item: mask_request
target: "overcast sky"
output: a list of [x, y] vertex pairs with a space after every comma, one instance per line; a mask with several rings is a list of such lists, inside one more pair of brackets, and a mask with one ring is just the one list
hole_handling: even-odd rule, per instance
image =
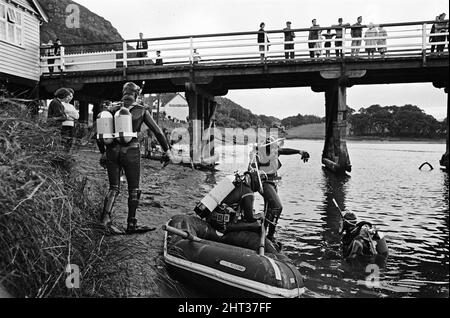
[[[266, 30], [278, 30], [284, 28], [287, 20], [292, 21], [292, 28], [302, 28], [310, 26], [312, 18], [316, 18], [321, 27], [336, 24], [337, 18], [342, 17], [345, 23], [355, 23], [357, 16], [363, 15], [363, 23], [382, 23], [433, 20], [441, 12], [449, 13], [448, 0], [342, 0], [338, 1], [326, 0], [173, 0], [75, 0], [79, 3], [111, 22], [125, 39], [137, 39], [140, 31], [148, 38], [167, 36], [176, 36], [196, 34], [256, 31], [263, 20], [266, 24]], [[415, 104], [438, 119], [446, 118], [447, 95], [443, 91], [433, 87], [431, 83], [420, 84], [355, 86], [347, 90], [347, 104], [357, 110], [362, 107], [367, 107], [373, 104], [394, 105]], [[290, 88], [288, 89], [242, 90], [229, 92], [227, 97], [258, 114], [265, 114], [282, 118], [300, 113], [324, 116], [324, 94], [313, 93], [309, 88]]]

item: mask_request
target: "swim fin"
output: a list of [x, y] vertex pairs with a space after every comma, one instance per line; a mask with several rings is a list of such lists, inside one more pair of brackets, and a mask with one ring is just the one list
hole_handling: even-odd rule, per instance
[[142, 234], [156, 230], [156, 227], [143, 226], [139, 226], [135, 225], [136, 226], [128, 226], [128, 227], [125, 232], [127, 235], [138, 234]]

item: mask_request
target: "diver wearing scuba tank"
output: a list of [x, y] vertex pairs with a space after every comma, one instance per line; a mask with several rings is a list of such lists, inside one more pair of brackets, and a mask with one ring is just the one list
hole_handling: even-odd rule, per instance
[[[109, 191], [105, 198], [103, 210], [101, 216], [101, 223], [106, 227], [111, 226], [111, 213], [116, 199], [120, 190], [120, 173], [122, 169], [125, 173], [128, 185], [128, 214], [126, 234], [140, 233], [144, 233], [155, 229], [149, 227], [137, 225], [136, 212], [138, 207], [141, 194], [140, 187], [140, 145], [137, 138], [137, 134], [140, 130], [144, 122], [154, 134], [164, 151], [165, 151], [164, 162], [170, 161], [169, 154], [170, 147], [161, 129], [156, 123], [147, 109], [140, 104], [136, 103], [136, 99], [140, 91], [140, 87], [133, 83], [128, 83], [124, 85], [122, 102], [120, 106], [113, 106], [108, 110], [114, 117], [115, 122], [113, 128], [120, 131], [107, 132], [108, 128], [102, 127], [102, 135], [97, 135], [97, 144], [102, 155], [99, 163], [108, 169]], [[112, 122], [110, 117], [100, 114], [98, 118], [104, 120], [103, 124], [107, 125]], [[114, 139], [110, 138], [112, 132]]]
[[[256, 163], [262, 173], [261, 177], [263, 189], [262, 194], [265, 204], [267, 204], [267, 213], [265, 217], [265, 225], [268, 230], [267, 238], [273, 242], [275, 241], [274, 235], [278, 221], [283, 209], [281, 201], [278, 194], [278, 185], [277, 187], [278, 171], [282, 165], [279, 159], [279, 155], [293, 155], [300, 154], [302, 159], [305, 163], [309, 160], [310, 156], [306, 151], [279, 147], [277, 140], [273, 137], [271, 137], [266, 139], [262, 145], [258, 145], [250, 154], [251, 158], [256, 156]], [[250, 159], [249, 170], [256, 164]]]
[[344, 259], [353, 259], [360, 255], [378, 255], [388, 256], [388, 249], [386, 243], [382, 241], [382, 236], [370, 222], [364, 221], [358, 222], [355, 214], [351, 212], [347, 212], [343, 217], [343, 222], [344, 222], [342, 230], [340, 234], [344, 234], [342, 238]]

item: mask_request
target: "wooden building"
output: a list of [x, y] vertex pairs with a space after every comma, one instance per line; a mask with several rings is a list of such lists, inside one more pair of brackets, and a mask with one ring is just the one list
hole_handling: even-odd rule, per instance
[[40, 78], [40, 24], [48, 22], [48, 17], [40, 5], [37, 0], [0, 0], [0, 85], [5, 85], [10, 92], [25, 91], [29, 91], [37, 86]]

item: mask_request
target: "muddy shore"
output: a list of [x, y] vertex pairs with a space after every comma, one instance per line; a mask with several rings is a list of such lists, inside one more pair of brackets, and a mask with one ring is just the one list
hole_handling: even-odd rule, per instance
[[[137, 213], [138, 223], [156, 227], [155, 231], [146, 234], [127, 236], [105, 236], [105, 242], [115, 249], [114, 258], [105, 260], [102, 270], [102, 285], [100, 289], [103, 293], [94, 297], [139, 297], [162, 298], [185, 297], [185, 291], [168, 276], [162, 257], [164, 232], [161, 228], [172, 216], [179, 214], [192, 214], [196, 203], [203, 198], [209, 189], [205, 182], [208, 173], [177, 165], [171, 164], [163, 169], [159, 162], [147, 159], [141, 159], [141, 184], [142, 196]], [[107, 171], [99, 166], [100, 153], [92, 146], [75, 149], [73, 154], [78, 172], [88, 178], [106, 191], [108, 187]], [[128, 195], [126, 182], [121, 183], [121, 192], [115, 204], [113, 212], [113, 224], [122, 228], [126, 227], [127, 211], [127, 199]]]

